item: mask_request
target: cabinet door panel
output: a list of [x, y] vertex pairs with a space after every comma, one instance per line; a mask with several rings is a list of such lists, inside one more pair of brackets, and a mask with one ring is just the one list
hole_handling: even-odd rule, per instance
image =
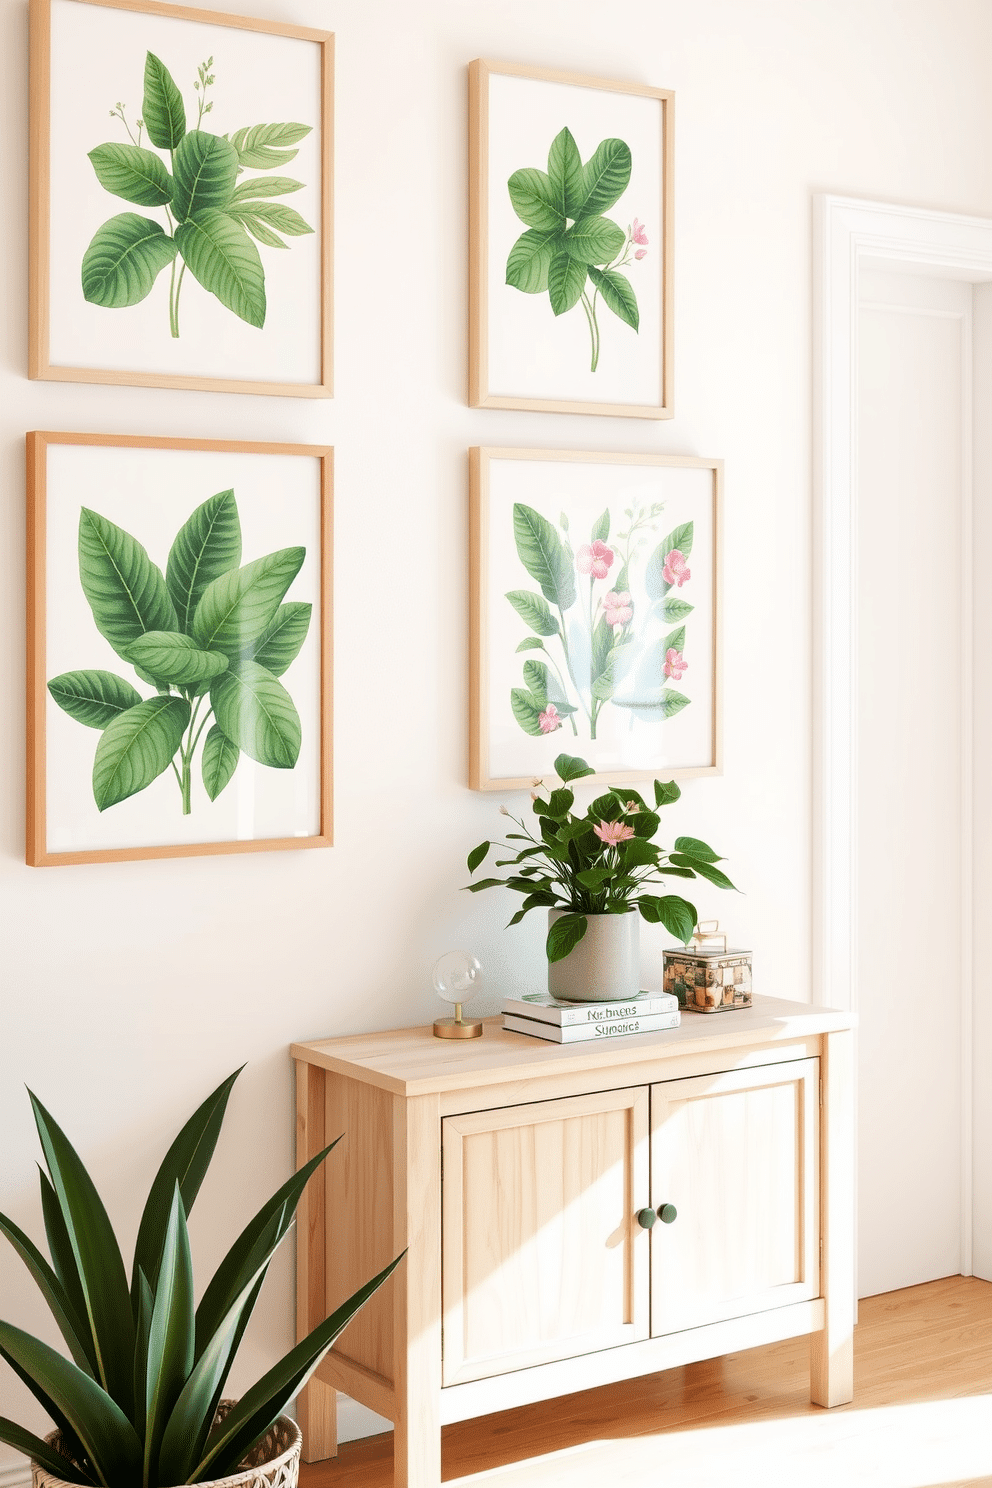
[[450, 1385], [647, 1338], [649, 1325], [649, 1235], [636, 1223], [636, 1212], [648, 1202], [648, 1091], [641, 1087], [448, 1117], [443, 1120], [443, 1384]]
[[818, 1059], [663, 1083], [651, 1087], [651, 1203], [656, 1209], [668, 1202], [677, 1206], [677, 1219], [671, 1224], [656, 1223], [652, 1231], [652, 1334], [660, 1335], [817, 1297], [819, 1292], [818, 1189]]

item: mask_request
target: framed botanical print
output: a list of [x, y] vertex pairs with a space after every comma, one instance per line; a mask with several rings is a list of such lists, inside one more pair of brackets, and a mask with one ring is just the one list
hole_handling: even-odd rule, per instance
[[673, 416], [673, 92], [648, 86], [526, 66], [477, 60], [470, 65], [470, 402], [471, 406], [661, 418]]
[[531, 787], [534, 779], [553, 773], [553, 761], [562, 750], [587, 760], [602, 782], [615, 783], [664, 773], [682, 777], [720, 772], [720, 538], [722, 461], [695, 457], [480, 448], [470, 451], [471, 509], [471, 688], [470, 786], [483, 790]]
[[323, 846], [331, 843], [331, 451], [325, 447], [35, 432], [28, 434], [28, 617], [27, 862], [33, 866]]
[[332, 296], [331, 273], [333, 36], [325, 32], [146, 0], [31, 0], [31, 256], [29, 374], [40, 379], [320, 397], [332, 392]]

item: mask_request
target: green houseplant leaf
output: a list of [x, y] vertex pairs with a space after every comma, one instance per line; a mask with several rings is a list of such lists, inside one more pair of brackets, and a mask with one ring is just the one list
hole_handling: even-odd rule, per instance
[[223, 208], [230, 202], [235, 186], [238, 169], [238, 156], [232, 145], [221, 137], [199, 130], [195, 130], [185, 135], [174, 156], [174, 179], [173, 209], [179, 222], [207, 208]]
[[574, 913], [566, 913], [552, 923], [549, 928], [546, 943], [546, 950], [549, 961], [554, 962], [562, 959], [569, 954], [585, 935], [588, 927], [588, 921], [585, 915]]
[[211, 683], [210, 696], [217, 723], [228, 739], [250, 758], [268, 767], [290, 769], [295, 766], [302, 743], [302, 732], [298, 713], [288, 693], [275, 677], [256, 662], [244, 661]]
[[273, 123], [241, 128], [230, 137], [242, 168], [266, 170], [289, 163], [299, 152], [295, 149], [284, 148], [297, 144], [311, 132], [311, 126], [298, 123]]
[[298, 655], [308, 635], [312, 612], [312, 604], [305, 602], [282, 603], [257, 644], [246, 658], [254, 660], [277, 677], [282, 676]]
[[215, 579], [241, 564], [242, 536], [239, 515], [233, 489], [217, 493], [197, 507], [180, 530], [171, 548], [166, 569], [166, 584], [174, 605], [180, 630], [188, 636], [192, 633], [193, 616], [205, 589]]
[[208, 681], [228, 668], [228, 657], [219, 651], [206, 651], [199, 649], [192, 638], [174, 631], [149, 631], [137, 639], [130, 648], [130, 659], [158, 681], [176, 685], [193, 685]]
[[223, 574], [209, 584], [202, 594], [193, 619], [193, 636], [202, 650], [220, 650], [234, 661], [259, 644], [273, 621], [289, 587], [299, 572], [305, 559], [306, 549], [301, 546], [276, 551], [235, 570]]
[[190, 706], [184, 699], [172, 696], [160, 696], [141, 703], [115, 718], [103, 733], [97, 746], [93, 769], [93, 791], [97, 807], [101, 812], [144, 789], [168, 768], [182, 741], [182, 737], [190, 719]]
[[531, 507], [515, 502], [513, 509], [513, 529], [518, 556], [529, 574], [539, 585], [546, 600], [563, 611], [575, 604], [576, 594], [572, 555], [562, 541], [553, 525]]
[[160, 271], [174, 261], [178, 245], [158, 223], [133, 213], [124, 213], [111, 218], [97, 230], [83, 257], [81, 273], [82, 290], [86, 301], [104, 308], [117, 309], [136, 305], [148, 296]]
[[48, 682], [48, 689], [55, 702], [76, 721], [90, 727], [102, 730], [117, 716], [142, 701], [141, 696], [131, 684], [115, 674], [100, 670], [80, 670], [59, 675]]
[[173, 151], [178, 148], [186, 132], [186, 115], [182, 96], [167, 67], [156, 55], [149, 51], [146, 55], [142, 115], [149, 138], [157, 148]]
[[96, 147], [88, 155], [100, 183], [107, 191], [135, 204], [148, 207], [158, 207], [171, 202], [173, 193], [173, 182], [160, 157], [150, 151], [131, 144], [109, 142]]
[[195, 212], [176, 229], [176, 242], [186, 264], [201, 286], [248, 324], [260, 329], [265, 324], [266, 300], [264, 272], [258, 252], [241, 223], [216, 207]]
[[185, 1217], [178, 1184], [174, 1188], [148, 1331], [145, 1378], [145, 1413], [143, 1480], [146, 1484], [156, 1480], [159, 1448], [166, 1425], [192, 1368], [194, 1356], [194, 1316], [192, 1263]]
[[0, 1417], [0, 1439], [37, 1463], [55, 1478], [74, 1483], [92, 1485], [95, 1479], [83, 1473], [45, 1441], [6, 1418]]
[[234, 775], [240, 756], [240, 749], [228, 739], [219, 726], [214, 724], [206, 735], [201, 761], [201, 773], [204, 787], [210, 800], [215, 801]]
[[613, 269], [600, 269], [590, 264], [588, 271], [589, 276], [598, 289], [609, 309], [636, 332], [639, 327], [639, 313], [635, 292], [626, 276]]
[[176, 614], [161, 571], [151, 561], [144, 547], [128, 533], [97, 513], [83, 507], [80, 513], [78, 545], [80, 581], [98, 630], [117, 652], [127, 660], [130, 645], [147, 631], [167, 631], [177, 629]]
[[80, 1318], [64, 1285], [33, 1242], [8, 1218], [0, 1213], [0, 1233], [4, 1234], [24, 1262], [40, 1290], [78, 1367], [91, 1376], [95, 1377], [92, 1342], [85, 1318]]

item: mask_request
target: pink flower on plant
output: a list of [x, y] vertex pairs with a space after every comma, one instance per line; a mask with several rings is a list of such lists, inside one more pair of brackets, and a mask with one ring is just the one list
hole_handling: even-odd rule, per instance
[[562, 726], [562, 720], [558, 714], [556, 706], [550, 702], [545, 710], [539, 714], [539, 726], [542, 734], [548, 734], [552, 733]]
[[668, 553], [663, 569], [663, 580], [670, 585], [677, 585], [681, 588], [685, 581], [691, 579], [691, 572], [682, 553], [679, 549], [673, 549]]
[[666, 654], [666, 659], [662, 670], [666, 676], [677, 681], [681, 680], [684, 672], [688, 665], [679, 649], [669, 648]]
[[606, 578], [608, 572], [614, 561], [615, 554], [611, 548], [601, 540], [597, 539], [591, 545], [585, 544], [579, 548], [576, 559], [576, 565], [579, 573], [601, 580]]
[[594, 833], [607, 847], [616, 846], [621, 842], [633, 839], [635, 835], [633, 828], [618, 821], [604, 821], [594, 826]]
[[633, 611], [630, 592], [626, 591], [621, 592], [611, 591], [603, 597], [606, 625], [616, 628], [628, 623], [632, 619]]
[[[649, 242], [644, 229], [644, 224], [639, 223], [638, 219], [635, 217], [633, 222], [632, 237], [632, 242], [646, 246]], [[642, 257], [639, 253], [637, 256]]]
[[646, 256], [647, 250], [642, 248], [636, 250], [634, 256], [636, 260], [640, 260]]

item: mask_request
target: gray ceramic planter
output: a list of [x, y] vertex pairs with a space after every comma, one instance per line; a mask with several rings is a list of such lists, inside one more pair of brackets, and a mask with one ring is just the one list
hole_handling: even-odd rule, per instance
[[[586, 934], [567, 956], [557, 962], [549, 962], [548, 987], [554, 997], [575, 1001], [622, 1001], [633, 997], [640, 990], [639, 957], [639, 912], [635, 909], [623, 914], [588, 915]], [[550, 909], [549, 927], [568, 910]]]

